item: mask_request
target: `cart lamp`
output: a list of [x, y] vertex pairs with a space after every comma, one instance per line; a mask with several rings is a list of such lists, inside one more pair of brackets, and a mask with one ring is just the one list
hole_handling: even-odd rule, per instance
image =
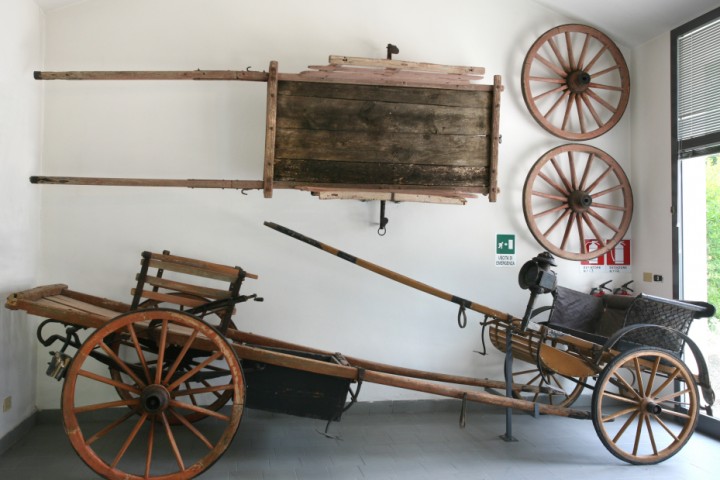
[[554, 257], [549, 252], [542, 252], [531, 260], [525, 263], [520, 270], [518, 279], [521, 289], [529, 289], [531, 293], [525, 314], [522, 321], [521, 328], [522, 332], [526, 329], [533, 310], [535, 301], [538, 294], [550, 293], [556, 289], [557, 283], [556, 273], [549, 268], [556, 265]]

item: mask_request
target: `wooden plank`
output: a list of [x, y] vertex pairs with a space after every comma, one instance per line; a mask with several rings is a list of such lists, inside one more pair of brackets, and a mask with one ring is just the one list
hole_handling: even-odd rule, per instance
[[358, 368], [344, 366], [312, 359], [304, 358], [293, 355], [270, 351], [260, 348], [235, 343], [232, 346], [240, 359], [252, 360], [288, 368], [352, 380], [356, 380], [358, 375]]
[[47, 301], [45, 299], [29, 300], [17, 299], [14, 309], [26, 311], [28, 314], [60, 321], [65, 323], [79, 326], [87, 328], [101, 328], [107, 321], [107, 317], [85, 312], [81, 312], [59, 304]]
[[48, 285], [40, 286], [20, 292], [16, 292], [9, 295], [6, 302], [6, 306], [11, 309], [13, 309], [14, 301], [21, 300], [31, 301], [39, 299], [49, 295], [58, 295], [69, 287], [64, 284], [52, 284]]
[[[141, 297], [160, 302], [171, 303], [188, 307], [196, 307], [204, 304], [208, 302], [201, 299], [178, 295], [166, 294], [158, 292], [143, 290], [141, 293]], [[137, 289], [132, 287], [131, 292], [132, 295], [136, 295]]]
[[274, 61], [270, 62], [267, 90], [266, 125], [265, 149], [264, 160], [263, 181], [264, 198], [272, 198], [273, 182], [273, 167], [275, 158], [276, 136], [277, 112], [278, 71], [278, 61]]
[[124, 313], [130, 310], [131, 305], [126, 303], [113, 300], [67, 289], [62, 292], [64, 296], [75, 299], [114, 311]]
[[280, 81], [278, 87], [278, 96], [286, 95], [332, 99], [363, 100], [392, 103], [399, 103], [455, 107], [478, 108], [489, 110], [492, 108], [492, 91], [461, 91], [449, 89], [431, 89], [411, 87], [347, 84], [330, 84], [296, 81]]
[[[166, 254], [150, 253], [151, 261], [164, 262], [165, 268], [171, 270], [169, 263], [175, 266], [172, 268], [178, 268], [185, 267], [189, 269], [188, 272], [196, 270], [202, 270], [209, 274], [212, 273], [218, 275], [217, 279], [224, 280], [231, 282], [235, 280], [242, 271], [247, 278], [257, 279], [258, 275], [247, 272], [238, 267], [234, 267], [216, 263], [170, 254]], [[180, 272], [182, 270], [172, 270]], [[216, 277], [207, 277], [211, 279]], [[199, 273], [198, 275], [204, 276]]]
[[329, 63], [332, 65], [351, 65], [371, 67], [394, 68], [433, 72], [463, 74], [471, 74], [479, 76], [485, 74], [485, 67], [465, 66], [454, 66], [437, 64], [422, 62], [413, 62], [401, 60], [383, 59], [334, 55], [329, 55]]
[[378, 185], [372, 186], [357, 184], [347, 184], [349, 185], [329, 186], [322, 186], [318, 185], [310, 186], [295, 186], [294, 189], [315, 193], [322, 192], [340, 192], [344, 193], [361, 192], [384, 194], [397, 194], [420, 195], [442, 196], [455, 197], [461, 199], [476, 198], [478, 194], [487, 194], [485, 187], [443, 187], [442, 189], [424, 186], [404, 186]]
[[282, 81], [290, 81], [328, 83], [339, 83], [361, 85], [376, 85], [395, 86], [461, 90], [474, 91], [492, 91], [492, 85], [443, 82], [435, 82], [425, 81], [416, 77], [411, 78], [403, 77], [396, 78], [391, 76], [379, 74], [371, 75], [359, 75], [351, 73], [309, 71], [297, 74], [281, 74], [277, 77]]
[[182, 282], [178, 282], [152, 276], [147, 276], [144, 281], [150, 285], [174, 291], [196, 295], [206, 298], [217, 299], [224, 299], [230, 297], [230, 292], [212, 288], [193, 285]]
[[209, 179], [205, 180], [199, 179], [153, 179], [131, 178], [84, 177], [52, 176], [30, 176], [30, 182], [36, 184], [84, 185], [93, 186], [121, 186], [144, 187], [171, 187], [204, 188], [237, 189], [246, 190], [263, 189], [263, 182], [259, 180], [221, 180]]
[[[487, 166], [489, 161], [489, 139], [484, 136], [460, 135], [437, 135], [406, 133], [387, 134], [372, 132], [311, 130], [297, 129], [278, 129], [275, 169], [282, 160], [313, 160], [343, 162], [365, 162], [373, 164], [417, 164], [451, 166]], [[275, 175], [276, 180], [284, 180], [284, 175]]]
[[277, 125], [278, 129], [302, 129], [336, 131], [369, 132], [388, 135], [398, 133], [411, 133], [427, 135], [490, 135], [491, 109], [442, 106], [412, 103], [384, 102], [369, 100], [338, 99], [284, 95], [279, 97]]
[[492, 135], [490, 143], [489, 198], [489, 202], [495, 202], [499, 192], [497, 184], [499, 145], [501, 137], [499, 130], [500, 120], [500, 105], [501, 93], [503, 89], [500, 75], [494, 76], [493, 93], [493, 104], [491, 129]]
[[47, 296], [44, 299], [76, 310], [82, 312], [91, 313], [97, 315], [106, 317], [109, 319], [114, 318], [123, 313], [98, 306], [62, 295]]
[[343, 68], [330, 66], [310, 66], [313, 70], [301, 72], [300, 77], [307, 78], [318, 77], [332, 79], [366, 79], [373, 83], [380, 83], [387, 80], [397, 83], [401, 82], [407, 86], [422, 85], [431, 85], [448, 87], [457, 85], [472, 86], [482, 77], [473, 77], [465, 75], [432, 73], [428, 72], [415, 72], [402, 70], [358, 68], [347, 67]]
[[267, 81], [269, 75], [265, 72], [245, 71], [194, 70], [190, 71], [66, 71], [62, 72], [40, 71], [34, 71], [35, 80], [198, 80]]
[[237, 270], [234, 270], [234, 275], [227, 274], [213, 270], [206, 269], [193, 266], [182, 263], [171, 262], [153, 259], [151, 259], [149, 263], [149, 267], [195, 276], [229, 282], [233, 282], [237, 280], [240, 275], [241, 271]]
[[422, 203], [448, 204], [463, 205], [468, 201], [463, 197], [458, 197], [434, 195], [406, 194], [400, 193], [364, 192], [321, 191], [317, 191], [311, 193], [322, 200], [348, 200], [371, 201], [411, 202]]
[[352, 162], [344, 161], [340, 162], [309, 160], [289, 160], [281, 159], [276, 162], [275, 170], [276, 179], [287, 181], [295, 181], [308, 185], [326, 185], [360, 184], [364, 182], [369, 187], [380, 185], [405, 186], [432, 186], [435, 190], [446, 186], [459, 187], [482, 187], [487, 186], [487, 167], [477, 167], [433, 165], [395, 164], [384, 164], [380, 169], [378, 164], [363, 162]]

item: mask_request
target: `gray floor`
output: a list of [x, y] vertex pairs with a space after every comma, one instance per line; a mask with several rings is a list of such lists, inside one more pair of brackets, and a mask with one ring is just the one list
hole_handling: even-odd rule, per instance
[[[466, 429], [458, 428], [458, 411], [421, 404], [421, 408], [394, 405], [390, 403], [361, 403], [345, 414], [342, 421], [331, 426], [330, 432], [339, 436], [334, 440], [316, 432], [324, 430], [325, 422], [251, 410], [246, 411], [234, 442], [221, 459], [199, 478], [228, 480], [237, 479], [507, 479], [520, 480], [560, 478], [611, 480], [629, 479], [676, 480], [720, 479], [720, 442], [696, 433], [679, 453], [662, 464], [650, 466], [633, 466], [623, 463], [607, 452], [596, 435], [591, 421], [545, 416], [536, 418], [520, 413], [514, 414], [513, 433], [518, 442], [508, 443], [498, 438], [505, 430], [505, 418], [502, 410], [481, 405], [468, 412]], [[38, 424], [15, 445], [0, 456], [0, 480], [57, 479], [90, 479], [96, 477], [74, 453], [55, 415], [40, 415]]]

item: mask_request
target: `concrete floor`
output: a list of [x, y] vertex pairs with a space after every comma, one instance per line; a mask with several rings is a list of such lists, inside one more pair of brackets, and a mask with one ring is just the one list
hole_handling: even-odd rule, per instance
[[[696, 433], [678, 454], [661, 464], [649, 466], [632, 466], [617, 459], [608, 452], [597, 437], [591, 421], [547, 416], [536, 418], [520, 413], [513, 414], [513, 435], [519, 441], [508, 443], [498, 437], [505, 432], [505, 417], [502, 410], [487, 406], [474, 406], [468, 411], [466, 429], [458, 429], [459, 405], [436, 402], [408, 402], [404, 404], [380, 403], [359, 403], [345, 414], [342, 421], [331, 425], [330, 432], [339, 438], [328, 438], [317, 431], [324, 431], [326, 422], [252, 410], [246, 410], [235, 440], [222, 457], [200, 479], [458, 479], [502, 479], [523, 480], [557, 478], [612, 480], [616, 479], [699, 480], [720, 478], [720, 441]], [[93, 479], [97, 477], [75, 454], [65, 435], [57, 413], [43, 412], [30, 432], [0, 457], [0, 480], [54, 479], [59, 480]]]

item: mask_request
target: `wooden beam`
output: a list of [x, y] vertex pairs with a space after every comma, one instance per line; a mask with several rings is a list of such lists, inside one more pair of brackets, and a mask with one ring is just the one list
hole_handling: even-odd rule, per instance
[[189, 71], [64, 71], [60, 72], [44, 71], [34, 71], [34, 78], [38, 80], [214, 80], [237, 81], [259, 81], [263, 82], [268, 80], [269, 74], [265, 72], [249, 71], [227, 71], [199, 70]]
[[500, 124], [499, 115], [500, 117], [500, 105], [501, 93], [503, 89], [500, 75], [494, 75], [493, 92], [492, 126], [491, 127], [492, 137], [490, 143], [489, 202], [495, 202], [499, 191], [497, 184], [498, 170], [498, 165], [499, 145], [501, 136], [499, 132]]
[[263, 182], [264, 198], [272, 198], [274, 168], [275, 154], [275, 148], [277, 121], [278, 78], [278, 61], [271, 61], [269, 69], [269, 75], [267, 84], [266, 132]]
[[407, 70], [411, 70], [452, 74], [471, 74], [477, 76], [483, 76], [485, 72], [485, 67], [461, 66], [452, 66], [421, 62], [414, 62], [398, 60], [393, 60], [334, 55], [330, 55], [329, 62], [332, 65], [350, 65], [368, 67], [390, 68]]

